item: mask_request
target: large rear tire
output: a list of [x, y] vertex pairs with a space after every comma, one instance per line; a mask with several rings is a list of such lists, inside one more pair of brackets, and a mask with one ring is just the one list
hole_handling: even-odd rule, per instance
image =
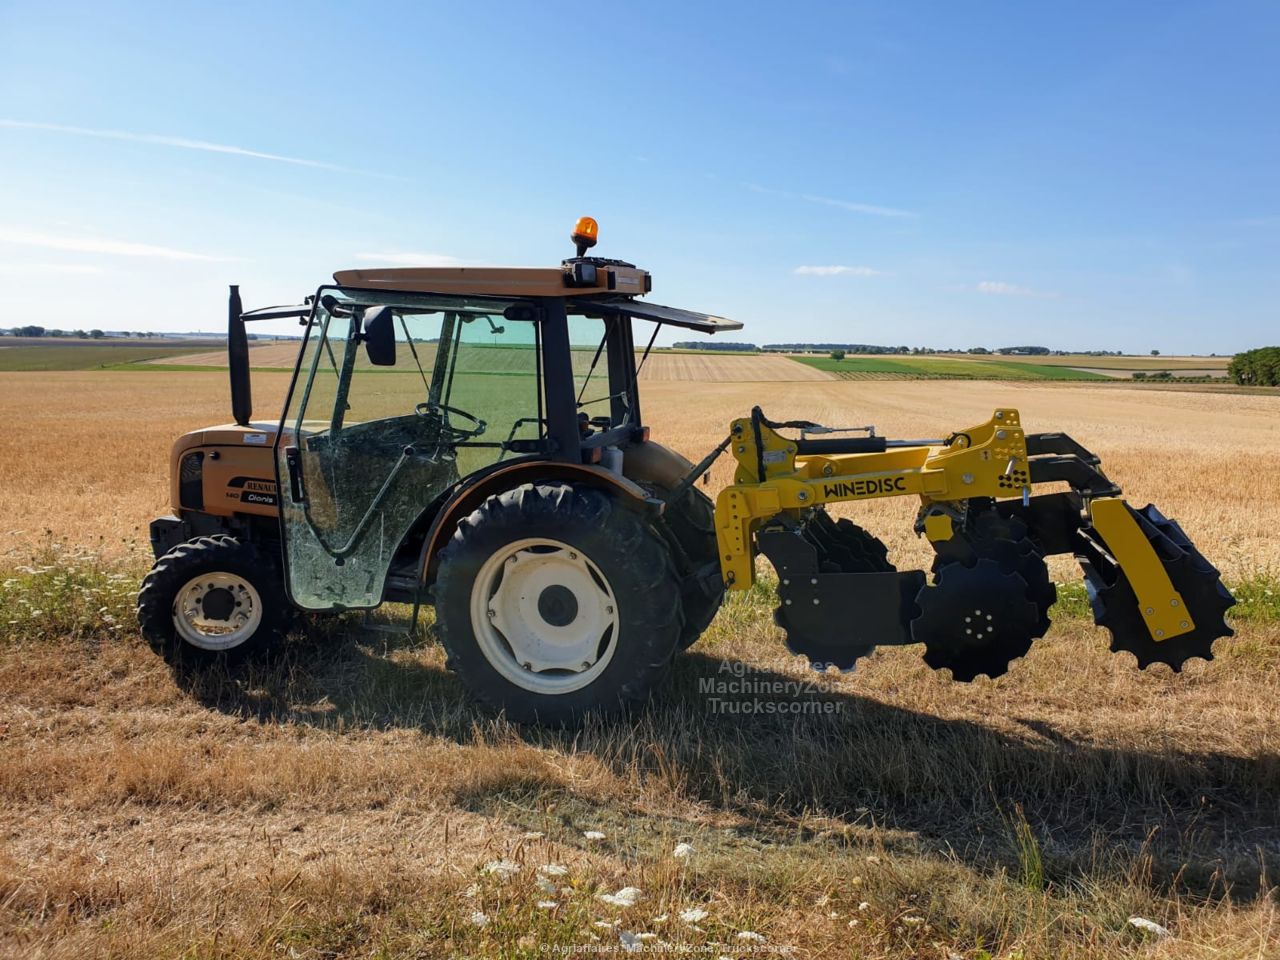
[[[685, 620], [679, 646], [683, 651], [693, 645], [712, 623], [724, 601], [725, 591], [720, 571], [713, 502], [698, 489], [690, 487], [680, 499], [668, 503], [663, 519], [683, 555], [677, 565], [681, 573], [681, 600]], [[671, 491], [655, 483], [660, 496], [664, 497]]]
[[453, 668], [476, 698], [515, 721], [560, 725], [574, 723], [591, 714], [611, 715], [644, 703], [668, 669], [679, 642], [684, 621], [679, 580], [667, 545], [642, 519], [599, 490], [551, 483], [524, 485], [491, 497], [461, 523], [441, 555], [435, 591], [437, 628]]
[[225, 534], [183, 542], [159, 558], [145, 578], [139, 594], [137, 611], [141, 633], [153, 649], [175, 668], [198, 668], [218, 664], [232, 665], [266, 652], [285, 636], [294, 611], [285, 594], [277, 561], [255, 547]]

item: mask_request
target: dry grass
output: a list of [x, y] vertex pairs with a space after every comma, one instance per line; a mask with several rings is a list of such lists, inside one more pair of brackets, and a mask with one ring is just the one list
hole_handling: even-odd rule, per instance
[[[4, 645], [0, 665], [0, 826], [0, 952], [22, 957], [531, 956], [543, 947], [618, 943], [607, 922], [693, 949], [740, 957], [738, 931], [751, 930], [802, 955], [1094, 957], [1151, 956], [1128, 916], [1149, 917], [1175, 932], [1165, 956], [1262, 956], [1280, 946], [1264, 868], [1280, 851], [1277, 748], [1280, 625], [1257, 622], [1211, 666], [1199, 664], [1182, 677], [1137, 673], [1081, 621], [1065, 622], [1003, 681], [960, 688], [929, 672], [910, 650], [877, 652], [854, 676], [824, 676], [814, 690], [762, 699], [828, 705], [832, 713], [742, 716], [717, 712], [705, 686], [749, 664], [753, 683], [806, 683], [812, 675], [781, 653], [764, 590], [732, 602], [698, 650], [680, 659], [670, 689], [635, 722], [570, 733], [516, 730], [471, 709], [433, 642], [370, 637], [349, 621], [316, 625], [271, 666], [177, 682], [138, 642], [127, 622], [131, 580], [101, 578], [86, 561], [64, 557], [0, 590]], [[605, 905], [596, 894], [636, 885], [645, 897], [635, 909]], [[552, 895], [536, 887], [534, 867], [550, 862], [569, 868]], [[519, 865], [506, 884], [482, 870], [495, 859]], [[708, 912], [695, 928], [675, 918], [693, 906]], [[686, 866], [670, 854], [684, 840], [698, 851]], [[483, 929], [468, 922], [478, 909], [491, 919]]]
[[[763, 696], [782, 703], [813, 701], [834, 712], [752, 715], [717, 713], [705, 685], [748, 665], [756, 683], [812, 679], [780, 646], [767, 583], [730, 603], [652, 710], [631, 722], [572, 733], [516, 730], [471, 708], [429, 634], [412, 642], [362, 633], [352, 620], [321, 622], [291, 641], [280, 660], [235, 674], [176, 681], [137, 639], [130, 614], [146, 521], [165, 504], [168, 444], [180, 430], [225, 418], [224, 374], [156, 373], [4, 377], [0, 407], [11, 427], [0, 442], [1, 521], [16, 565], [50, 539], [76, 544], [0, 582], [0, 955], [17, 957], [266, 957], [545, 956], [547, 948], [618, 946], [619, 932], [644, 933], [701, 955], [746, 956], [745, 929], [805, 957], [1259, 957], [1280, 955], [1280, 928], [1266, 871], [1280, 852], [1280, 622], [1252, 605], [1214, 663], [1140, 673], [1085, 621], [1069, 615], [1001, 681], [956, 686], [924, 667], [913, 649], [880, 651], [853, 675], [823, 677], [816, 691]], [[818, 382], [762, 394], [749, 384], [648, 384], [644, 408], [658, 435], [694, 457], [720, 440], [729, 419], [761, 401], [770, 415], [878, 425], [895, 436], [927, 436], [985, 418], [998, 402], [1018, 406], [1031, 428], [1067, 429], [1096, 449], [1140, 503], [1152, 499], [1177, 517], [1233, 577], [1274, 568], [1280, 400], [1071, 386]], [[906, 560], [918, 552], [902, 503], [858, 508]], [[259, 410], [278, 409], [284, 376], [256, 377]], [[633, 908], [606, 905], [596, 895], [633, 884], [645, 897]], [[1135, 914], [1165, 925], [1174, 936], [1157, 942], [1126, 922]], [[536, 866], [566, 865], [551, 895], [536, 887]], [[482, 867], [500, 859], [517, 865], [507, 882]], [[678, 840], [698, 848], [686, 865], [670, 856]], [[706, 909], [695, 930], [678, 911]]]

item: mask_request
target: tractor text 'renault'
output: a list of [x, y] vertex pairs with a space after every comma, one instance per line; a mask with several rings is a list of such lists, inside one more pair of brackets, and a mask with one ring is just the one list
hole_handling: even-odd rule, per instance
[[[625, 262], [585, 256], [598, 237], [595, 221], [582, 217], [572, 233], [577, 255], [552, 268], [405, 268], [340, 271], [303, 304], [244, 312], [234, 287], [228, 317], [233, 423], [187, 433], [175, 443], [171, 465], [173, 514], [153, 521], [150, 534], [157, 559], [139, 594], [139, 623], [152, 646], [180, 671], [265, 652], [288, 632], [296, 614], [371, 610], [387, 602], [431, 606], [449, 665], [477, 698], [517, 719], [561, 723], [642, 703], [680, 650], [697, 641], [729, 590], [750, 587], [761, 552], [778, 572], [777, 618], [791, 650], [820, 667], [848, 668], [878, 645], [922, 643], [926, 662], [960, 680], [1000, 675], [1046, 631], [1056, 594], [1044, 561], [1051, 554], [1074, 554], [1083, 570], [1098, 623], [1110, 629], [1113, 649], [1179, 669], [1190, 656], [1210, 659], [1232, 597], [1181, 528], [1151, 506], [1134, 511], [1088, 450], [1062, 433], [1026, 433], [1016, 409], [998, 408], [989, 421], [933, 440], [888, 440], [870, 430], [768, 420], [758, 407], [732, 424], [727, 439], [696, 466], [656, 441], [642, 417], [638, 375], [663, 324], [710, 333], [741, 328], [734, 321], [648, 302], [651, 275]], [[247, 323], [296, 317], [305, 333], [280, 421], [252, 420]], [[902, 495], [919, 499], [916, 527], [936, 553], [931, 571], [898, 571], [881, 541], [849, 520], [831, 518], [827, 505]], [[727, 450], [737, 462], [734, 482], [711, 501], [694, 483]]]

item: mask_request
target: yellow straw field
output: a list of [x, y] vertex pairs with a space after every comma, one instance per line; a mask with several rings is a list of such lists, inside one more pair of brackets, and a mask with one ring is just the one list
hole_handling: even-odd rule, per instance
[[[787, 651], [769, 613], [776, 600], [767, 581], [728, 602], [699, 644], [675, 661], [671, 683], [643, 715], [574, 732], [516, 728], [475, 708], [446, 667], [428, 611], [416, 637], [366, 632], [356, 615], [308, 620], [274, 660], [229, 673], [176, 677], [141, 642], [132, 613], [151, 517], [167, 509], [168, 447], [182, 431], [228, 420], [225, 372], [10, 373], [0, 378], [0, 532], [0, 958], [221, 958], [518, 957], [636, 950], [694, 955], [1042, 960], [1241, 960], [1280, 955], [1273, 877], [1280, 844], [1280, 629], [1270, 591], [1280, 562], [1280, 399], [1106, 386], [953, 382], [647, 382], [643, 407], [654, 436], [696, 460], [757, 402], [774, 419], [803, 417], [904, 438], [934, 438], [1016, 406], [1029, 430], [1066, 430], [1095, 450], [1137, 504], [1158, 503], [1246, 593], [1214, 662], [1138, 672], [1130, 655], [1113, 656], [1077, 596], [1055, 608], [1053, 629], [1002, 679], [960, 685], [925, 667], [916, 648], [880, 649], [849, 675], [816, 675]], [[887, 501], [846, 509], [887, 541], [899, 567], [927, 561], [908, 503]], [[757, 715], [718, 713], [713, 692], [729, 680], [747, 684], [745, 698], [818, 709]], [[253, 383], [260, 418], [277, 417], [288, 375], [258, 372]], [[712, 491], [730, 479], [725, 461], [713, 468]]]
[[[808, 383], [688, 382], [647, 383], [642, 404], [654, 436], [696, 461], [724, 437], [730, 420], [760, 403], [771, 419], [805, 418], [836, 425], [876, 424], [881, 434], [899, 438], [935, 438], [986, 419], [997, 406], [1018, 407], [1028, 430], [1067, 431], [1099, 454], [1107, 471], [1141, 505], [1150, 501], [1178, 520], [1228, 575], [1239, 576], [1280, 568], [1280, 440], [1280, 397], [1219, 395], [1105, 386], [923, 381], [867, 382], [822, 380]], [[50, 538], [69, 543], [98, 545], [110, 555], [146, 547], [146, 524], [167, 506], [168, 449], [185, 430], [228, 420], [226, 373], [146, 371], [9, 374], [0, 379], [0, 413], [11, 426], [0, 435], [0, 482], [5, 492], [0, 517], [7, 552], [20, 554]], [[860, 517], [903, 558], [918, 562], [927, 551], [910, 532], [911, 504], [900, 500], [864, 504], [844, 511]], [[256, 416], [265, 420], [277, 420], [288, 376], [263, 372], [254, 377]], [[727, 456], [712, 471], [711, 491], [731, 481], [732, 470]], [[691, 361], [779, 360], [786, 358], [689, 357]]]

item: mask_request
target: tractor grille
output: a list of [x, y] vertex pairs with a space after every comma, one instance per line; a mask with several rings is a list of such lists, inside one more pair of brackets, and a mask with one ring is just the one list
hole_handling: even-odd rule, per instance
[[203, 477], [203, 466], [204, 452], [197, 451], [185, 455], [180, 462], [179, 479], [179, 496], [180, 506], [187, 509], [202, 510], [204, 506]]

